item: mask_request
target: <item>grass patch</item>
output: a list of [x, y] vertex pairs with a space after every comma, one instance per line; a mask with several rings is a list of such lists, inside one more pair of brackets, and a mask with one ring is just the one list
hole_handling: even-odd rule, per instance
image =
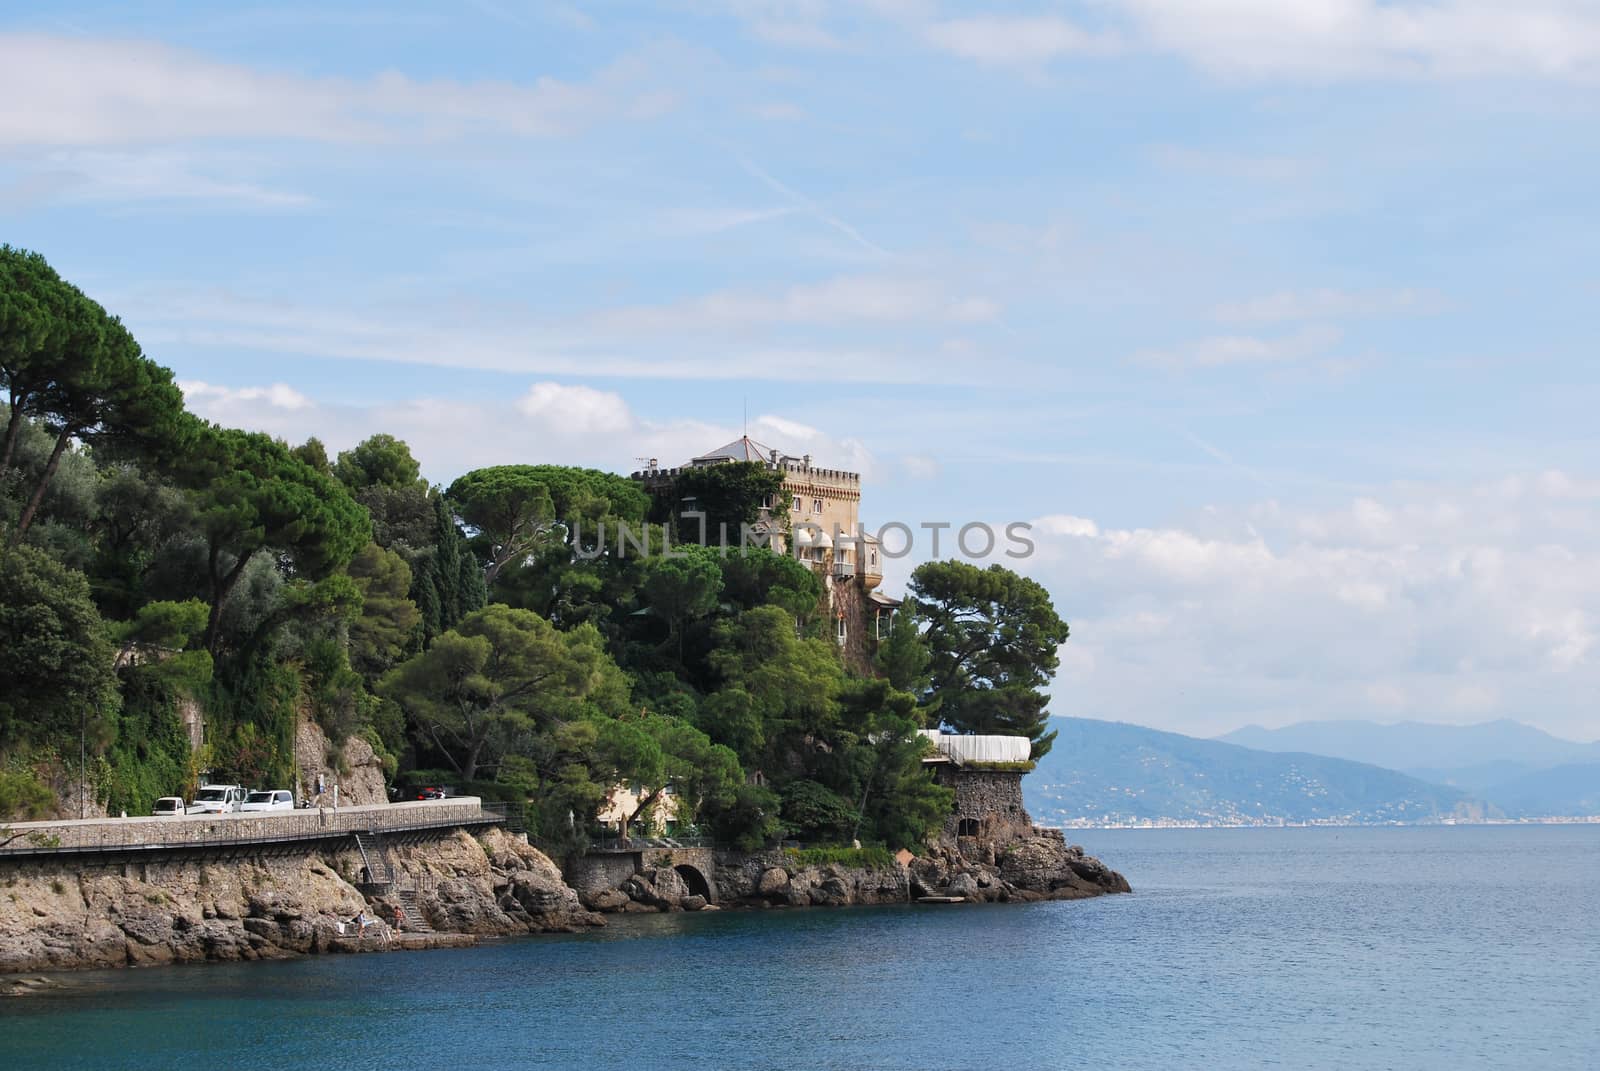
[[844, 847], [818, 847], [802, 849], [785, 849], [785, 854], [797, 866], [808, 866], [837, 865], [855, 868], [885, 868], [895, 864], [894, 854], [881, 845], [860, 848]]
[[1016, 772], [1025, 773], [1030, 772], [1036, 767], [1036, 763], [1030, 760], [1016, 762], [996, 761], [970, 761], [962, 763], [959, 768], [963, 770], [998, 772]]

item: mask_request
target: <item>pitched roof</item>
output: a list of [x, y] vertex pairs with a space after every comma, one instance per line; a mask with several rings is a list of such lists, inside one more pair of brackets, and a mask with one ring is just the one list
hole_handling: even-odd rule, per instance
[[774, 458], [774, 452], [771, 448], [759, 443], [746, 435], [717, 449], [695, 457], [691, 463], [695, 465], [726, 461], [750, 461], [771, 464]]

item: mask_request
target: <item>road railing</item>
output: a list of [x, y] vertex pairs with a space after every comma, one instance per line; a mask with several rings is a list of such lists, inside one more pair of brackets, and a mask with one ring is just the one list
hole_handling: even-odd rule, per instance
[[504, 821], [501, 816], [486, 811], [477, 796], [351, 807], [302, 808], [295, 811], [192, 814], [144, 818], [117, 818], [11, 823], [4, 827], [9, 841], [0, 848], [0, 857], [19, 855], [46, 855], [56, 852], [78, 852], [218, 846], [322, 839], [361, 832], [399, 832], [440, 827], [480, 825]]

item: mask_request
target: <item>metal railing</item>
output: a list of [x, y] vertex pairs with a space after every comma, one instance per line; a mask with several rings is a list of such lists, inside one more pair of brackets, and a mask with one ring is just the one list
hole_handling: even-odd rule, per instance
[[656, 836], [609, 837], [592, 839], [587, 846], [590, 852], [635, 852], [649, 849], [692, 848], [713, 848], [717, 846], [713, 838], [697, 836], [677, 836], [662, 835]]
[[275, 843], [333, 838], [367, 831], [400, 832], [433, 828], [501, 823], [503, 816], [486, 811], [476, 796], [458, 799], [325, 809], [303, 809], [285, 813], [242, 813], [170, 816], [159, 818], [121, 818], [15, 823], [6, 827], [13, 839], [0, 848], [0, 857], [119, 850], [127, 851]]

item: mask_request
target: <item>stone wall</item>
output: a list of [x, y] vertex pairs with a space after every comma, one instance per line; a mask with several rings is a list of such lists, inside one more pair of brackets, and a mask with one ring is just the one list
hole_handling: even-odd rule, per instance
[[597, 894], [618, 888], [642, 866], [639, 853], [606, 853], [596, 852], [571, 858], [564, 869], [565, 880], [587, 904]]
[[897, 863], [882, 867], [850, 867], [837, 864], [803, 865], [789, 852], [777, 850], [753, 853], [717, 852], [716, 879], [723, 901], [763, 906], [833, 906], [904, 903], [912, 899], [908, 870]]
[[942, 833], [942, 840], [953, 841], [960, 837], [972, 837], [1002, 846], [1032, 833], [1033, 823], [1024, 806], [1021, 783], [1022, 771], [979, 770], [952, 764], [941, 764], [934, 767], [939, 782], [956, 790], [956, 803]]

